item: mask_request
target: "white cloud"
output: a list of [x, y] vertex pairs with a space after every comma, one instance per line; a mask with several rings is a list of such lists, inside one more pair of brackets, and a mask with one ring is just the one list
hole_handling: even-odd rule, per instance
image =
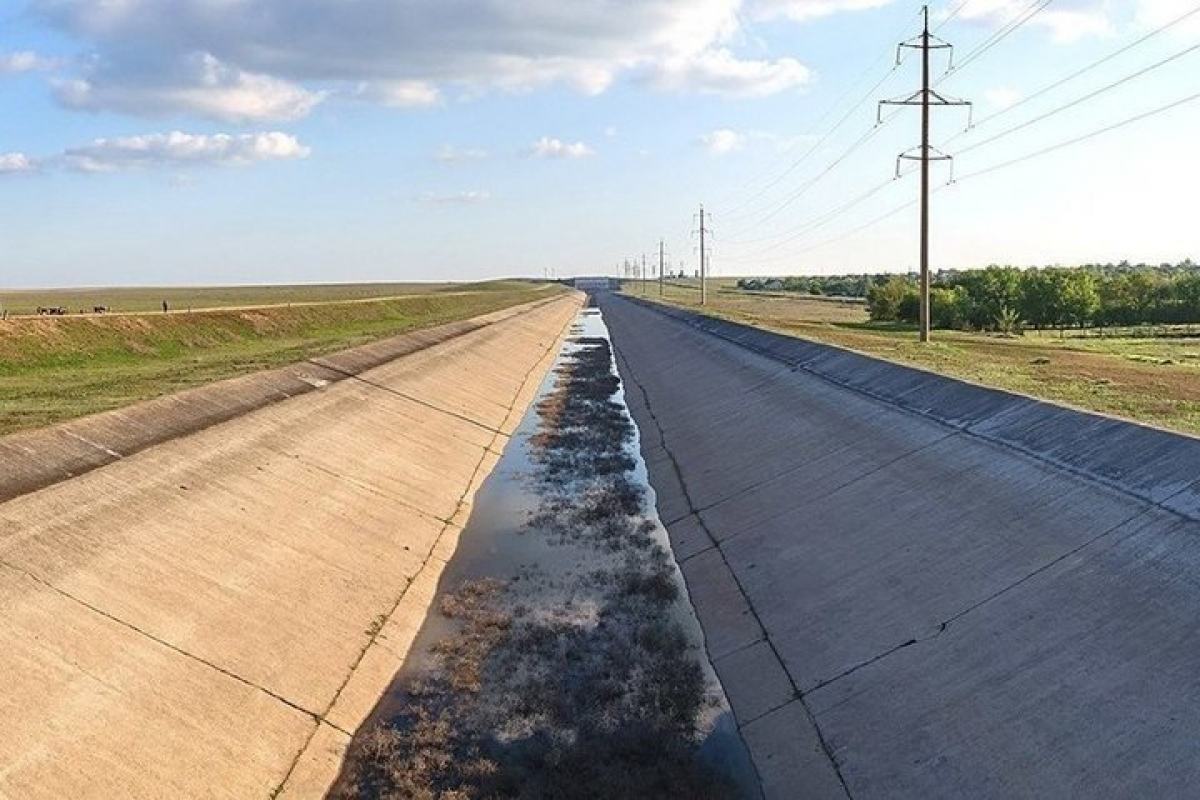
[[363, 84], [357, 93], [361, 97], [391, 108], [425, 108], [440, 105], [443, 101], [441, 91], [434, 85], [426, 81], [406, 80], [382, 81]]
[[18, 152], [11, 152], [9, 153], [0, 153], [0, 176], [6, 175], [23, 174], [30, 174], [38, 171], [38, 167], [36, 162], [25, 154]]
[[741, 148], [745, 139], [744, 135], [730, 129], [719, 129], [697, 137], [697, 143], [714, 155], [722, 155], [730, 153]]
[[654, 65], [648, 70], [645, 79], [649, 85], [662, 90], [683, 90], [709, 94], [752, 96], [764, 96], [807, 85], [812, 79], [811, 71], [797, 60], [785, 57], [774, 61], [737, 59], [728, 49], [718, 49], [684, 57], [664, 61]]
[[985, 100], [990, 107], [996, 110], [1005, 110], [1015, 105], [1023, 99], [1023, 94], [1017, 90], [1005, 87], [998, 87], [984, 91], [984, 96]]
[[959, 12], [958, 19], [965, 23], [973, 22], [994, 28], [998, 28], [1018, 19], [1028, 18], [1028, 25], [1049, 30], [1054, 40], [1061, 43], [1070, 43], [1091, 36], [1109, 35], [1115, 30], [1115, 25], [1108, 12], [1107, 4], [1099, 0], [1077, 0], [1071, 7], [1050, 7], [1039, 13], [1026, 17], [1031, 7], [1027, 0], [973, 0]]
[[756, 145], [768, 145], [781, 152], [785, 151], [801, 143], [814, 140], [812, 136], [800, 136], [786, 137], [772, 132], [757, 130], [738, 131], [724, 127], [696, 137], [695, 143], [714, 155], [724, 155]]
[[90, 144], [65, 150], [61, 160], [69, 168], [85, 172], [110, 172], [163, 167], [175, 169], [188, 166], [240, 166], [267, 161], [300, 159], [309, 156], [311, 149], [299, 143], [292, 135], [276, 132], [236, 135], [223, 134], [201, 135], [173, 132], [166, 134], [155, 134], [96, 140]]
[[542, 158], [552, 158], [575, 159], [589, 157], [595, 154], [595, 150], [583, 142], [567, 143], [555, 138], [542, 137], [523, 153], [528, 156]]
[[616, 126], [611, 125], [604, 128], [603, 134], [605, 137], [610, 139], [615, 138], [620, 135], [620, 129]]
[[109, 110], [142, 115], [159, 116], [177, 112], [187, 112], [235, 123], [275, 120], [295, 120], [306, 116], [325, 98], [326, 93], [309, 91], [300, 86], [268, 75], [248, 72], [229, 65], [209, 53], [198, 53], [176, 64], [172, 73], [147, 72], [128, 76], [116, 76], [106, 66], [92, 67], [87, 78], [58, 82], [55, 87], [56, 96], [65, 106], [80, 110]]
[[750, 14], [757, 19], [769, 19], [784, 17], [799, 22], [803, 22], [844, 12], [877, 9], [891, 4], [892, 0], [758, 0], [750, 5]]
[[484, 159], [488, 157], [487, 151], [481, 149], [465, 148], [460, 148], [450, 145], [443, 145], [438, 149], [434, 155], [434, 159], [443, 163], [459, 163]]
[[490, 91], [525, 91], [558, 84], [586, 94], [599, 94], [624, 76], [648, 76], [647, 85], [664, 90], [765, 95], [808, 82], [808, 70], [795, 59], [742, 60], [727, 49], [743, 33], [739, 19], [745, 0], [593, 0], [587, 3], [564, 3], [560, 0], [524, 0], [519, 4], [490, 0], [355, 0], [352, 14], [343, 3], [310, 0], [28, 0], [35, 14], [93, 49], [76, 76], [58, 87], [60, 100], [71, 107], [146, 115], [190, 113], [236, 122], [300, 119], [331, 94], [357, 95], [373, 102], [402, 107], [421, 107], [442, 103], [448, 94], [469, 97]]
[[[1175, 21], [1196, 8], [1194, 0], [1138, 0], [1135, 18], [1137, 24], [1145, 28], [1156, 28]], [[1172, 29], [1176, 34], [1194, 34], [1200, 31], [1200, 14], [1194, 14]]]
[[491, 201], [491, 194], [486, 191], [465, 191], [450, 193], [439, 193], [427, 192], [417, 197], [418, 201], [426, 203], [441, 205], [473, 205], [485, 203]]
[[0, 76], [36, 71], [45, 71], [57, 68], [60, 63], [56, 60], [43, 57], [32, 51], [22, 51], [10, 53], [0, 53]]

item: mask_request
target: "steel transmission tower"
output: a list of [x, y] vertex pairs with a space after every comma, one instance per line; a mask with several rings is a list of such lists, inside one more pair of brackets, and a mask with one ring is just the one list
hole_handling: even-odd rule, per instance
[[902, 99], [882, 101], [880, 105], [880, 119], [882, 119], [882, 107], [886, 105], [907, 106], [920, 106], [922, 119], [922, 143], [919, 147], [901, 154], [896, 165], [899, 175], [899, 160], [915, 160], [920, 162], [921, 181], [920, 198], [920, 342], [930, 341], [931, 313], [930, 298], [929, 241], [929, 167], [931, 161], [949, 161], [953, 158], [930, 146], [930, 111], [932, 106], [972, 106], [969, 101], [945, 97], [932, 89], [930, 83], [930, 55], [933, 50], [952, 50], [954, 46], [930, 34], [927, 5], [923, 9], [923, 31], [917, 38], [899, 44], [897, 52], [897, 66], [901, 60], [901, 51], [906, 48], [920, 50], [922, 57], [922, 89], [910, 96]]

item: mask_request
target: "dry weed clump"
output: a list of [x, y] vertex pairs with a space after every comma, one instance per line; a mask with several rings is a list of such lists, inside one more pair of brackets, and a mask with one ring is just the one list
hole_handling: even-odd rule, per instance
[[537, 405], [541, 427], [529, 442], [540, 504], [525, 533], [587, 554], [582, 566], [529, 568], [508, 580], [470, 579], [440, 599], [439, 609], [456, 629], [432, 648], [437, 668], [407, 684], [403, 710], [356, 742], [335, 797], [460, 799], [498, 798], [725, 798], [738, 796], [732, 782], [698, 758], [701, 716], [713, 703], [697, 649], [676, 617], [681, 594], [669, 553], [654, 539], [655, 524], [645, 517], [643, 489], [631, 478], [633, 427], [622, 405], [612, 401], [620, 386], [605, 339], [578, 339], [576, 349], [559, 370], [554, 391]]

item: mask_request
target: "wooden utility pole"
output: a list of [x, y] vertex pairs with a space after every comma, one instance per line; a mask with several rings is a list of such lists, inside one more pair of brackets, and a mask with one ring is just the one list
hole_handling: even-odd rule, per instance
[[665, 257], [665, 242], [660, 238], [659, 259], [658, 279], [659, 287], [659, 294], [661, 298], [664, 294], [664, 279]]
[[[931, 124], [930, 113], [931, 106], [971, 106], [970, 102], [945, 97], [932, 90], [930, 78], [930, 56], [932, 49], [952, 49], [952, 45], [932, 35], [929, 30], [928, 5], [923, 10], [923, 31], [917, 38], [900, 44], [897, 53], [897, 66], [900, 62], [900, 51], [905, 48], [920, 49], [922, 56], [922, 89], [905, 99], [881, 101], [880, 116], [884, 105], [921, 106], [921, 146], [915, 151], [909, 151], [901, 155], [900, 160], [920, 160], [921, 183], [920, 202], [920, 342], [930, 342], [931, 320], [929, 250], [930, 231], [929, 218], [929, 166], [931, 161], [952, 159], [930, 145]], [[897, 176], [900, 171], [897, 163]]]

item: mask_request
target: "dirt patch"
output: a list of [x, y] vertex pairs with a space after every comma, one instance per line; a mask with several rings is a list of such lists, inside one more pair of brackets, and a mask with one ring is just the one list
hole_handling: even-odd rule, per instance
[[699, 753], [720, 698], [706, 677], [698, 645], [678, 619], [684, 602], [672, 558], [655, 537], [643, 489], [632, 477], [634, 426], [616, 396], [620, 386], [606, 338], [576, 337], [556, 373], [554, 389], [537, 404], [538, 428], [529, 439], [530, 483], [540, 501], [518, 535], [537, 538], [558, 555], [540, 564], [526, 564], [505, 579], [477, 578], [461, 581], [440, 597], [439, 610], [448, 631], [431, 646], [425, 665], [402, 676], [392, 711], [354, 741], [334, 798], [725, 798], [741, 796], [731, 780]]

